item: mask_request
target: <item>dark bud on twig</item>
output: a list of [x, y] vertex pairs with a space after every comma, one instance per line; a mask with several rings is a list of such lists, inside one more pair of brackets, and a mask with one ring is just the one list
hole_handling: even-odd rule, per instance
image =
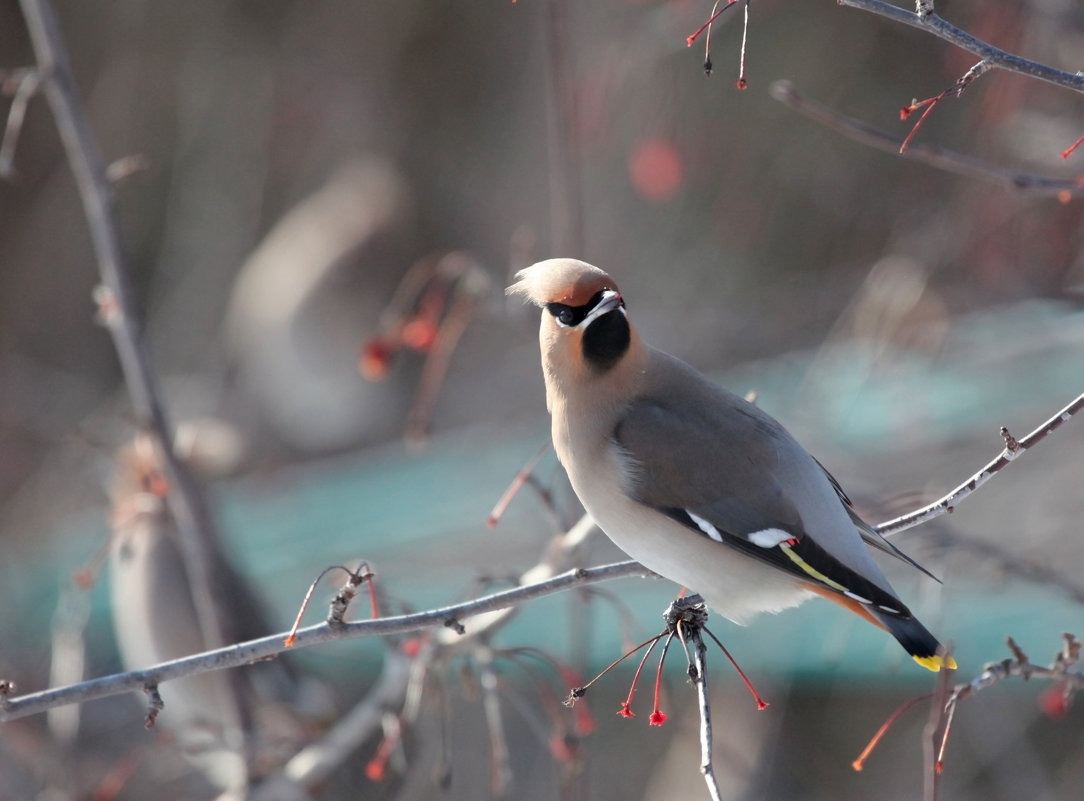
[[1031, 677], [1030, 661], [1027, 655], [1010, 635], [1007, 639], [1007, 645], [1014, 658], [1020, 667], [1020, 674], [1025, 681]]
[[[344, 623], [346, 611], [356, 595], [360, 585], [367, 581], [371, 581], [374, 576], [367, 563], [363, 561], [356, 572], [347, 570], [348, 578], [346, 582], [336, 593], [329, 607], [327, 622], [332, 625], [339, 625]], [[374, 618], [376, 617], [374, 606]]]
[[570, 689], [569, 694], [563, 702], [563, 705], [570, 708], [574, 706], [576, 701], [586, 695], [587, 689], [586, 687], [578, 687]]
[[466, 635], [466, 630], [462, 623], [454, 618], [450, 618], [444, 621], [444, 626], [452, 630], [459, 635]]
[[148, 697], [148, 708], [144, 724], [146, 729], [150, 730], [155, 728], [156, 721], [159, 714], [164, 708], [164, 702], [161, 697], [156, 683], [152, 683], [144, 686], [144, 691]]
[[1072, 633], [1064, 633], [1063, 638], [1065, 642], [1065, 646], [1056, 657], [1055, 663], [1060, 667], [1067, 669], [1079, 661], [1081, 653], [1081, 644]]
[[1016, 660], [1024, 665], [1030, 661], [1026, 654], [1011, 636], [1007, 638], [1007, 645]]
[[1000, 429], [1000, 434], [1004, 441], [1007, 450], [1011, 453], [1015, 454], [1020, 450], [1020, 446], [1017, 440], [1012, 436], [1007, 427], [1002, 426]]

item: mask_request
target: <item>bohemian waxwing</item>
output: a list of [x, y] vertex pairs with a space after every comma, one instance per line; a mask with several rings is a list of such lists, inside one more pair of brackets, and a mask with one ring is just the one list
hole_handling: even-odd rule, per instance
[[[139, 434], [119, 449], [112, 483], [111, 600], [115, 636], [124, 668], [132, 671], [205, 651], [211, 646], [204, 637], [180, 544], [178, 527], [166, 503], [167, 489], [156, 450], [147, 435]], [[299, 706], [313, 694], [312, 686], [279, 659], [232, 671], [213, 671], [162, 683], [158, 689], [165, 706], [155, 725], [172, 733], [185, 758], [219, 789], [240, 797], [250, 782], [278, 766], [295, 753], [308, 733]], [[212, 530], [204, 530], [211, 598], [218, 603], [225, 645], [270, 634], [260, 598], [228, 561]], [[194, 470], [218, 470], [239, 459], [241, 446], [235, 433], [204, 420], [196, 427], [184, 424], [178, 432], [178, 450]]]
[[759, 612], [775, 612], [797, 605], [819, 593], [891, 633], [918, 663], [932, 670], [940, 669], [939, 643], [899, 599], [863, 542], [912, 562], [860, 520], [835, 480], [773, 417], [722, 388], [686, 364], [643, 343], [629, 321], [624, 301], [613, 278], [594, 266], [571, 259], [549, 259], [520, 271], [509, 291], [542, 307], [540, 343], [554, 447], [583, 506], [617, 545], [648, 568], [702, 595], [711, 608], [740, 624]]

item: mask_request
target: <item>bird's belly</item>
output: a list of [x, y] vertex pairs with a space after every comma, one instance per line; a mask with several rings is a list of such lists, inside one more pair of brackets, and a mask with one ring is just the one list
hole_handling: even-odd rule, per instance
[[613, 497], [603, 499], [580, 496], [592, 517], [617, 546], [648, 568], [702, 596], [712, 610], [739, 624], [746, 623], [760, 612], [776, 612], [795, 606], [812, 597], [812, 593], [784, 573], [681, 525], [675, 521], [616, 492]]

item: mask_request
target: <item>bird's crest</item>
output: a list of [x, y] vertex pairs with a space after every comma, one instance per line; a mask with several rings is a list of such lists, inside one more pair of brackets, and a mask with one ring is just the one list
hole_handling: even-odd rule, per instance
[[517, 282], [506, 289], [508, 295], [519, 295], [539, 306], [549, 303], [559, 303], [574, 307], [579, 307], [589, 302], [594, 295], [603, 290], [617, 290], [616, 282], [606, 273], [600, 269], [584, 262], [566, 258], [558, 258], [539, 262], [516, 273]]

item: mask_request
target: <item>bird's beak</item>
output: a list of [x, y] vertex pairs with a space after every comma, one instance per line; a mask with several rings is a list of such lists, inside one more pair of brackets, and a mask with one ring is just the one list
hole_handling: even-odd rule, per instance
[[603, 293], [603, 297], [599, 302], [584, 319], [581, 324], [582, 329], [590, 325], [592, 321], [616, 309], [624, 309], [624, 302], [622, 296], [616, 290], [607, 290]]

